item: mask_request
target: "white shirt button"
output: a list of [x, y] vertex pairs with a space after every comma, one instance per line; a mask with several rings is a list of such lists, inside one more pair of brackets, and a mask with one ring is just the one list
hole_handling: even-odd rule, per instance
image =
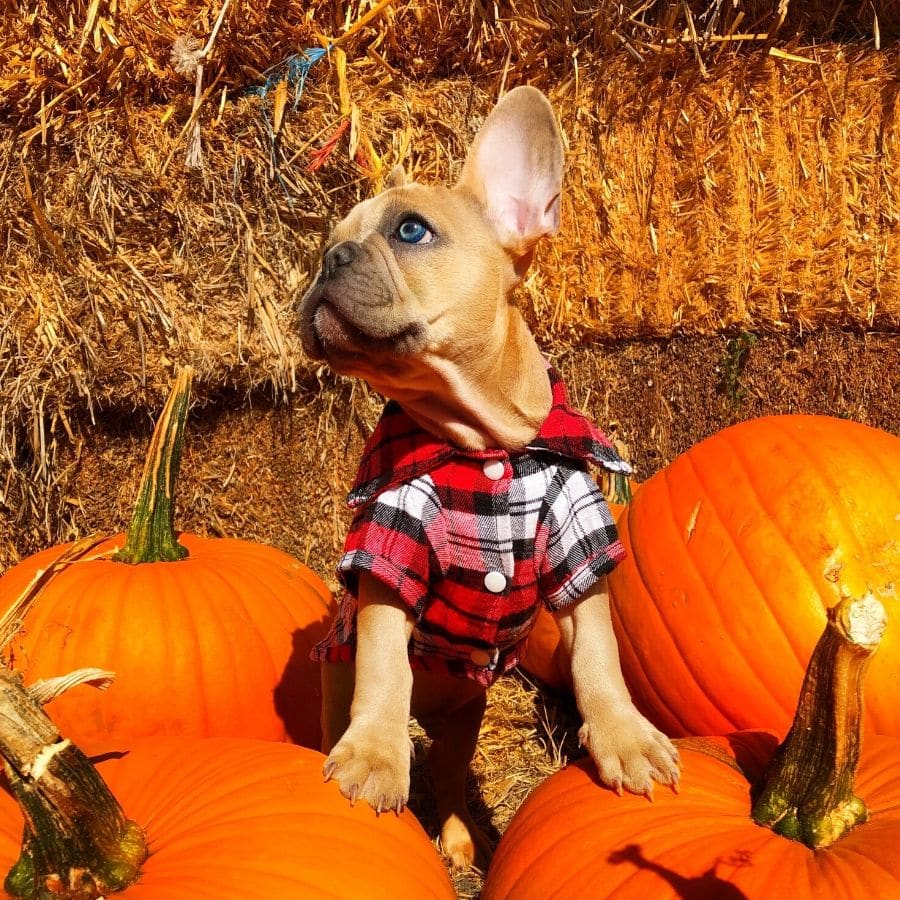
[[496, 593], [500, 593], [506, 588], [507, 580], [503, 573], [498, 571], [491, 571], [486, 574], [484, 578], [484, 585], [489, 592]]
[[505, 470], [504, 460], [500, 459], [489, 459], [484, 462], [483, 467], [483, 472], [485, 476], [491, 480], [496, 481], [503, 477]]
[[482, 667], [487, 666], [492, 660], [492, 654], [485, 650], [481, 649], [476, 649], [470, 652], [470, 658], [473, 664]]

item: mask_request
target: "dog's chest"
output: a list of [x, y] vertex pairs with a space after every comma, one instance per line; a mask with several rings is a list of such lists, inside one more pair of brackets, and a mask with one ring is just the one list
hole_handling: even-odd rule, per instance
[[527, 454], [510, 457], [504, 456], [482, 460], [471, 459], [455, 462], [450, 473], [436, 473], [433, 483], [443, 518], [447, 573], [448, 578], [469, 581], [481, 575], [488, 581], [488, 593], [500, 593], [490, 588], [500, 584], [500, 575], [508, 581], [528, 576], [516, 571], [533, 559], [544, 507], [558, 472], [558, 465]]

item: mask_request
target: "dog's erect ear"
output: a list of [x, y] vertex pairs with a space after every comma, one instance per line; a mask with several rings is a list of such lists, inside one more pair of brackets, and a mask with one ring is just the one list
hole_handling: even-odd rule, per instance
[[384, 190], [388, 189], [402, 187], [407, 183], [407, 176], [404, 168], [402, 164], [396, 164], [391, 170], [384, 182]]
[[563, 155], [562, 144], [552, 107], [544, 95], [535, 88], [524, 86], [513, 89], [501, 99], [487, 118], [475, 139], [464, 165], [458, 186], [469, 189], [484, 206], [503, 246], [516, 256], [526, 256], [541, 236], [556, 233], [559, 227]]

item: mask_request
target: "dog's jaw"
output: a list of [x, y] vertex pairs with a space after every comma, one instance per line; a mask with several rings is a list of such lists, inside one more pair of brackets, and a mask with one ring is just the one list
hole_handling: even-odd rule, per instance
[[337, 374], [362, 378], [377, 392], [401, 403], [409, 416], [427, 431], [466, 449], [481, 450], [494, 446], [517, 451], [534, 438], [550, 409], [551, 395], [545, 362], [519, 310], [502, 298], [491, 316], [473, 326], [464, 340], [439, 320], [429, 322], [410, 316], [385, 315], [385, 308], [375, 317], [366, 316], [367, 301], [341, 292], [341, 287], [321, 277], [301, 301], [300, 312], [304, 352], [313, 360], [325, 360]]
[[473, 450], [492, 448], [521, 450], [535, 437], [550, 410], [552, 398], [546, 363], [517, 308], [508, 307], [502, 322], [494, 329], [494, 339], [455, 357], [441, 350], [385, 359], [380, 365], [368, 367], [365, 379], [376, 391], [399, 402], [410, 417], [427, 431], [462, 448]]

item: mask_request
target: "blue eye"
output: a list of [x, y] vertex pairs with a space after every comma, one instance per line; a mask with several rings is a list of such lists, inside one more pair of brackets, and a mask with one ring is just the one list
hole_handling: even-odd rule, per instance
[[405, 243], [413, 244], [428, 243], [433, 239], [433, 234], [418, 218], [406, 218], [400, 224], [396, 233], [398, 238]]

